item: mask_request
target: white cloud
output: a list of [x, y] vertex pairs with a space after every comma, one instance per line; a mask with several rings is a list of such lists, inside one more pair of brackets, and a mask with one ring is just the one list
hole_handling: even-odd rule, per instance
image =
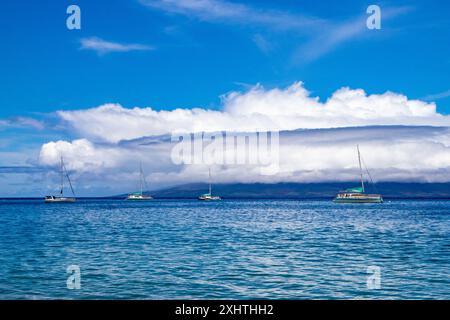
[[44, 128], [44, 123], [38, 120], [32, 118], [26, 117], [13, 117], [15, 118], [4, 119], [0, 119], [0, 129], [3, 128], [33, 128], [39, 130], [45, 129]]
[[[270, 176], [261, 175], [260, 167], [247, 165], [230, 165], [212, 166], [214, 183], [252, 183], [350, 181], [358, 181], [358, 165], [356, 151], [356, 144], [360, 145], [364, 161], [376, 181], [450, 182], [450, 129], [435, 127], [382, 126], [376, 127], [298, 130], [280, 133], [280, 170], [278, 174]], [[165, 186], [186, 183], [207, 181], [207, 165], [176, 165], [171, 162], [170, 155], [173, 144], [165, 137], [152, 137], [116, 145], [94, 144], [84, 139], [71, 142], [51, 142], [43, 146], [40, 155], [40, 162], [44, 165], [57, 167], [60, 153], [64, 154], [68, 169], [74, 171], [74, 179], [82, 190], [84, 185], [95, 186], [100, 190], [106, 185], [114, 188], [116, 193], [126, 192], [138, 185], [138, 164], [142, 161], [150, 189], [157, 189]]]
[[[312, 38], [304, 44], [298, 47], [293, 57], [294, 62], [301, 63], [307, 63], [315, 60], [334, 50], [341, 45], [345, 43], [359, 38], [372, 36], [377, 34], [378, 30], [369, 30], [366, 25], [366, 21], [369, 15], [360, 15], [355, 18], [345, 21], [324, 26], [321, 30], [314, 34]], [[407, 6], [402, 6], [398, 7], [382, 7], [382, 18], [383, 24], [395, 17], [409, 12], [414, 8]]]
[[86, 50], [92, 50], [100, 54], [105, 54], [115, 52], [143, 51], [153, 50], [154, 48], [150, 46], [141, 44], [123, 44], [115, 42], [107, 41], [97, 37], [91, 37], [89, 38], [83, 38], [80, 40], [81, 46], [80, 48]]
[[[294, 37], [293, 42], [299, 41], [299, 35], [306, 36], [300, 39], [304, 43], [299, 43], [299, 47], [295, 50], [292, 61], [296, 63], [307, 63], [315, 60], [334, 50], [344, 43], [364, 36], [368, 37], [377, 33], [366, 28], [366, 21], [368, 16], [363, 9], [355, 17], [350, 19], [332, 20], [306, 14], [292, 13], [286, 10], [264, 9], [233, 1], [217, 0], [139, 0], [146, 7], [160, 10], [172, 14], [178, 14], [212, 23], [218, 23], [244, 25], [264, 27], [268, 30], [290, 32]], [[414, 8], [408, 6], [386, 7], [382, 6], [382, 17], [383, 25], [391, 19], [409, 12]], [[269, 44], [259, 35], [252, 39], [265, 53]]]
[[224, 130], [233, 131], [292, 130], [300, 128], [326, 128], [375, 125], [419, 125], [450, 126], [450, 117], [436, 113], [436, 104], [410, 99], [403, 95], [390, 92], [368, 95], [361, 89], [340, 88], [324, 103], [320, 102], [318, 97], [312, 97], [301, 83], [296, 83], [285, 89], [266, 89], [258, 85], [245, 92], [231, 92], [222, 97], [223, 106], [221, 111], [198, 108], [192, 109], [178, 109], [171, 111], [156, 111], [151, 108], [125, 108], [117, 104], [107, 104], [96, 108], [72, 111], [58, 111], [58, 116], [79, 135], [92, 140], [116, 143], [122, 140], [136, 139], [141, 137], [168, 134], [179, 131], [190, 132], [207, 131], [211, 132]]
[[39, 159], [39, 163], [44, 166], [53, 166], [58, 163], [61, 156], [69, 160], [67, 166], [70, 170], [74, 170], [80, 172], [93, 172], [104, 169], [119, 166], [120, 152], [117, 148], [100, 148], [95, 146], [89, 141], [85, 139], [79, 139], [71, 142], [63, 141], [50, 142], [43, 145], [40, 151]]
[[162, 10], [166, 12], [179, 14], [205, 21], [214, 22], [234, 23], [250, 25], [260, 25], [269, 27], [273, 29], [284, 30], [294, 29], [298, 31], [304, 30], [313, 26], [322, 26], [325, 20], [298, 14], [291, 14], [285, 11], [264, 9], [258, 9], [248, 5], [240, 3], [221, 0], [139, 0], [143, 5], [152, 8]]
[[280, 130], [280, 169], [278, 174], [270, 176], [261, 175], [261, 167], [246, 165], [225, 165], [213, 167], [215, 182], [238, 182], [249, 183], [345, 181], [357, 179], [356, 144], [360, 144], [365, 161], [377, 181], [409, 181], [450, 182], [450, 117], [437, 113], [435, 104], [409, 99], [405, 96], [389, 92], [370, 96], [360, 89], [340, 88], [325, 103], [310, 95], [300, 82], [286, 88], [265, 89], [258, 85], [245, 92], [232, 92], [222, 97], [223, 105], [221, 111], [204, 109], [179, 109], [172, 111], [156, 111], [150, 108], [137, 108], [129, 109], [111, 103], [92, 109], [72, 111], [58, 111], [58, 116], [82, 138], [71, 142], [65, 141], [49, 142], [41, 147], [39, 164], [57, 167], [60, 154], [64, 155], [68, 169], [74, 171], [74, 180], [82, 188], [104, 189], [105, 184], [110, 194], [126, 192], [136, 187], [138, 164], [142, 162], [151, 188], [155, 189], [171, 185], [207, 180], [207, 165], [175, 165], [170, 158], [173, 145], [169, 136], [173, 132], [229, 131], [242, 132], [272, 130]]
[[272, 42], [267, 40], [265, 37], [260, 34], [257, 34], [253, 36], [252, 39], [255, 44], [262, 52], [266, 54], [270, 53], [273, 49], [273, 44]]
[[432, 94], [424, 97], [423, 100], [426, 101], [433, 101], [450, 97], [450, 90], [449, 90], [435, 94]]

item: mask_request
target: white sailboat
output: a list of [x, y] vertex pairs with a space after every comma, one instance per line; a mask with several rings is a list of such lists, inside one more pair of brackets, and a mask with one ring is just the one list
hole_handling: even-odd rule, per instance
[[[61, 178], [60, 195], [58, 196], [46, 196], [44, 200], [45, 200], [45, 203], [72, 203], [76, 201], [75, 195], [71, 182], [70, 178], [64, 164], [63, 158], [61, 155], [60, 162], [60, 170]], [[66, 176], [70, 186], [70, 188], [72, 192], [73, 197], [65, 197], [64, 194], [64, 176]]]
[[141, 191], [128, 194], [126, 200], [133, 201], [146, 201], [154, 199], [151, 196], [147, 195], [144, 194], [144, 186], [146, 186], [146, 183], [144, 174], [142, 168], [142, 163], [140, 163], [140, 190]]
[[215, 201], [220, 200], [222, 199], [218, 196], [213, 196], [212, 193], [211, 175], [211, 170], [209, 168], [209, 192], [198, 197], [198, 200], [205, 201]]
[[[359, 148], [359, 145], [357, 145], [358, 161], [359, 161], [360, 177], [361, 187], [352, 188], [344, 191], [339, 192], [337, 196], [332, 200], [336, 203], [383, 203], [383, 199], [382, 195], [378, 194], [365, 194], [365, 188], [362, 167], [361, 160], [361, 156]], [[370, 175], [366, 167], [366, 172]]]

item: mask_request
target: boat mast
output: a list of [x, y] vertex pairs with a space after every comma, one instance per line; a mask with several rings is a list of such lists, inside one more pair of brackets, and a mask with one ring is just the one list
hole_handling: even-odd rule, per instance
[[362, 188], [363, 194], [365, 191], [363, 176], [361, 160], [361, 157], [359, 147], [359, 145], [357, 145], [358, 158], [360, 171], [360, 176]]
[[143, 195], [143, 177], [142, 162], [140, 162], [140, 194]]
[[212, 191], [211, 180], [211, 170], [209, 167], [209, 194], [212, 195]]
[[63, 195], [64, 178], [63, 163], [63, 158], [61, 155], [60, 160], [60, 165], [61, 181], [61, 186], [60, 193], [62, 197]]

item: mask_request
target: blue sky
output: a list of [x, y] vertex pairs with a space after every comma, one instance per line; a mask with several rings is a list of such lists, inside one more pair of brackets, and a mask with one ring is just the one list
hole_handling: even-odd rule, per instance
[[[269, 23], [246, 22], [242, 17], [225, 19], [200, 17], [188, 12], [180, 14], [157, 8], [147, 7], [137, 0], [109, 1], [45, 1], [10, 1], [1, 3], [0, 20], [3, 26], [0, 31], [4, 49], [0, 53], [0, 82], [3, 90], [0, 96], [0, 116], [5, 117], [66, 109], [76, 109], [96, 106], [106, 102], [117, 102], [127, 106], [151, 106], [158, 109], [218, 105], [218, 97], [226, 92], [240, 88], [240, 84], [261, 83], [268, 86], [284, 86], [298, 80], [304, 81], [310, 90], [324, 99], [341, 86], [363, 88], [370, 93], [380, 93], [388, 90], [403, 93], [412, 98], [419, 98], [448, 91], [450, 86], [450, 25], [448, 1], [399, 1], [378, 3], [384, 8], [410, 7], [405, 12], [384, 20], [380, 31], [366, 31], [337, 45], [313, 61], [295, 60], [295, 52], [318, 34], [308, 34], [302, 27], [285, 30], [279, 30]], [[259, 1], [245, 1], [250, 10], [279, 11], [295, 16], [303, 16], [323, 19], [335, 26], [365, 15], [365, 10], [372, 1]], [[105, 54], [101, 57], [91, 50], [80, 50], [80, 38], [96, 37], [116, 43], [137, 43], [151, 46], [155, 50]], [[77, 3], [82, 11], [82, 29], [69, 31], [65, 26], [66, 8], [71, 3]], [[439, 111], [450, 113], [450, 97], [439, 99]], [[259, 49], [256, 38], [267, 44], [267, 49]]]
[[[382, 94], [389, 91], [436, 104], [438, 114], [450, 115], [450, 3], [446, 1], [319, 1], [281, 0], [277, 1], [193, 0], [174, 1], [170, 0], [84, 0], [64, 1], [43, 0], [39, 1], [6, 1], [0, 5], [0, 36], [2, 40], [0, 55], [0, 166], [36, 166], [41, 145], [50, 141], [85, 138], [84, 134], [63, 125], [55, 112], [94, 108], [106, 103], [117, 103], [126, 108], [151, 107], [155, 110], [168, 110], [199, 107], [219, 111], [223, 106], [221, 95], [234, 91], [244, 91], [258, 83], [267, 88], [285, 88], [299, 81], [323, 102], [342, 87], [361, 88], [368, 94]], [[365, 27], [366, 9], [373, 3], [382, 8], [382, 30], [369, 30]], [[67, 30], [66, 25], [66, 7], [76, 3], [81, 9], [81, 30]]]

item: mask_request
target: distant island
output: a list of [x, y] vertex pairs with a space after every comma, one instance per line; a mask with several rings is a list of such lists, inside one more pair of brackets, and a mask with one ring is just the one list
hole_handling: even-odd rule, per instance
[[[241, 183], [233, 184], [214, 184], [214, 193], [226, 199], [327, 199], [331, 199], [340, 191], [358, 184], [354, 182], [307, 183], [288, 183], [266, 184], [259, 183], [251, 184], [245, 184]], [[369, 185], [367, 192], [378, 192], [382, 194], [385, 199], [450, 199], [450, 183], [411, 183], [389, 182], [383, 182], [373, 185]], [[208, 189], [208, 185], [204, 183], [196, 183], [192, 184], [187, 184], [159, 190], [148, 191], [155, 199], [185, 199], [196, 198]], [[116, 197], [125, 197], [125, 195], [119, 195]]]

